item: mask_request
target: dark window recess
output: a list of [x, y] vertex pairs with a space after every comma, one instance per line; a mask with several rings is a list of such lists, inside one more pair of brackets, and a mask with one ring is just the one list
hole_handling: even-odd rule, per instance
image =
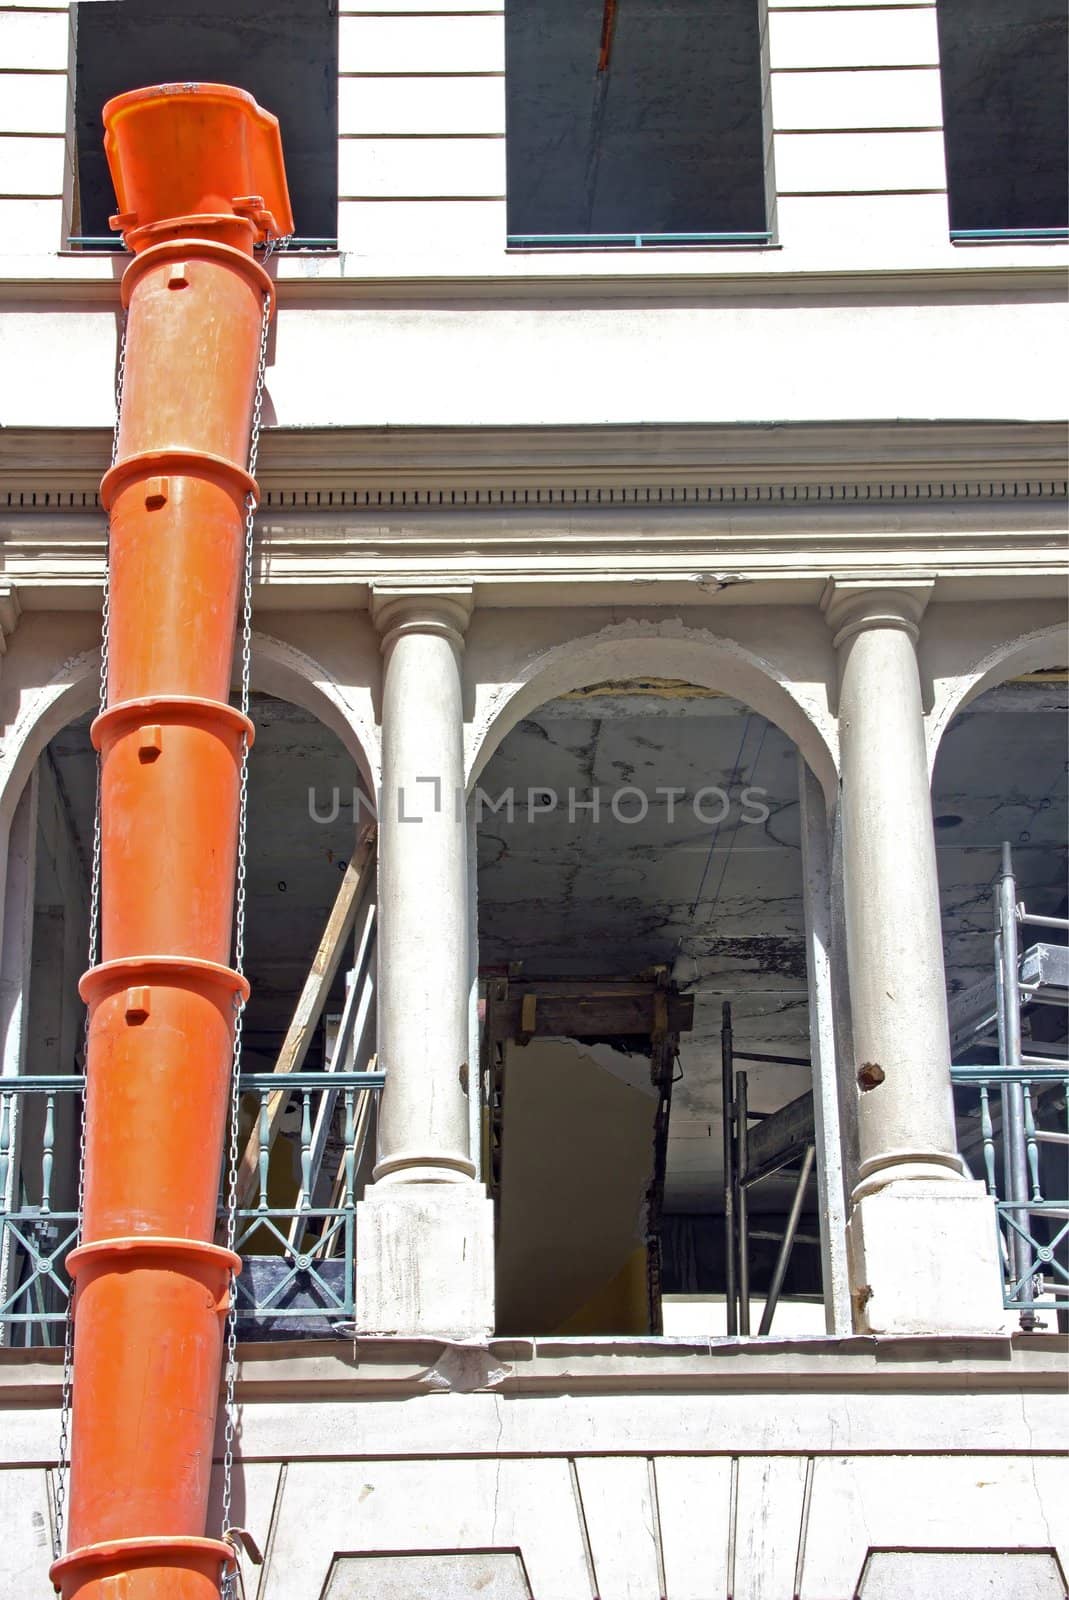
[[512, 243], [610, 240], [697, 243], [713, 235], [767, 237], [761, 65], [758, 0], [529, 0], [506, 0], [508, 231]]
[[298, 243], [329, 246], [337, 235], [337, 0], [94, 0], [76, 5], [75, 119], [78, 165], [73, 235], [79, 241], [109, 238], [108, 218], [117, 208], [103, 147], [102, 106], [110, 97], [131, 89], [166, 82], [203, 81], [225, 83], [245, 89], [279, 119]]
[[1024, 233], [1066, 229], [1069, 224], [1069, 163], [1067, 159], [1067, 30], [1065, 0], [937, 0], [951, 233]]

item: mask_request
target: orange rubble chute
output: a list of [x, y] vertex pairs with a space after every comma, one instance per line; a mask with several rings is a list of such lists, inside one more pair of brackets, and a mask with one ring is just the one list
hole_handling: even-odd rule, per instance
[[136, 90], [105, 105], [106, 149], [121, 211], [113, 221], [135, 254], [121, 285], [128, 316], [125, 373], [116, 462], [104, 477], [101, 496], [110, 516], [110, 650], [107, 706], [91, 730], [101, 757], [102, 960], [81, 981], [90, 1017], [87, 1071], [85, 1192], [81, 1243], [67, 1260], [75, 1284], [73, 1405], [68, 1549], [51, 1570], [65, 1600], [212, 1600], [219, 1592], [230, 1546], [205, 1532], [229, 1281], [238, 1259], [212, 1242], [228, 1102], [235, 1005], [248, 986], [230, 966], [241, 764], [253, 726], [227, 703], [243, 568], [246, 498], [256, 487], [246, 468], [263, 330], [273, 310], [273, 284], [253, 256], [256, 243], [293, 231], [277, 121], [241, 89], [183, 82]]

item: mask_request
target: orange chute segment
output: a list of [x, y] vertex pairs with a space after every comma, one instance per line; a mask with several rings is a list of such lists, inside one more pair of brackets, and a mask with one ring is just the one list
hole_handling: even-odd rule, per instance
[[294, 232], [278, 121], [248, 94], [230, 86], [201, 83], [174, 83], [138, 90], [114, 98], [104, 106], [105, 149], [118, 201], [124, 234], [163, 222], [174, 237], [173, 223], [231, 213], [253, 220], [258, 241]]
[[104, 107], [107, 151], [122, 212], [119, 223], [135, 256], [122, 282], [129, 319], [117, 458], [101, 485], [111, 524], [108, 702], [91, 731], [101, 758], [102, 961], [81, 980], [89, 1015], [83, 1241], [68, 1259], [75, 1295], [69, 1547], [51, 1571], [66, 1600], [212, 1600], [218, 1593], [229, 1546], [205, 1534], [226, 1307], [236, 1258], [213, 1242], [229, 1089], [235, 1008], [248, 990], [230, 961], [241, 768], [252, 725], [228, 704], [247, 512], [256, 490], [246, 465], [262, 342], [273, 307], [273, 285], [253, 255], [256, 243], [292, 229], [277, 122], [241, 90], [185, 83], [135, 91]]

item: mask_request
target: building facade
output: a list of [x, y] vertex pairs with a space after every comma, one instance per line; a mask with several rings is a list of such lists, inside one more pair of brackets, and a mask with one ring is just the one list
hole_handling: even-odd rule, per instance
[[[109, 460], [121, 335], [120, 252], [102, 247], [91, 151], [98, 84], [230, 75], [280, 114], [300, 238], [269, 261], [280, 306], [266, 361], [250, 676], [264, 764], [251, 768], [247, 1137], [261, 1192], [258, 1255], [295, 1289], [250, 1303], [236, 1371], [240, 1419], [232, 1521], [252, 1534], [243, 1581], [262, 1600], [474, 1595], [541, 1600], [768, 1600], [1066, 1593], [1064, 1211], [1065, 1026], [1032, 1020], [998, 1054], [967, 997], [994, 978], [991, 907], [1009, 842], [1030, 945], [1065, 942], [1065, 221], [1049, 211], [1059, 48], [1047, 7], [985, 4], [973, 34], [951, 4], [740, 3], [708, 29], [707, 7], [425, 5], [229, 7], [179, 20], [201, 54], [186, 63], [170, 6], [0, 6], [0, 662], [3, 1077], [2, 1402], [3, 1594], [46, 1594], [56, 1517], [65, 1283], [60, 1262], [76, 1231], [80, 1000], [93, 876], [93, 767], [85, 728], [98, 696], [106, 527], [97, 487]], [[288, 1040], [354, 838], [377, 810], [377, 889], [335, 942], [298, 1067], [332, 1066], [331, 1019], [373, 968], [375, 1011], [357, 1022], [345, 1096], [308, 1077], [287, 1124], [257, 1136], [255, 1099]], [[694, 997], [658, 1133], [630, 1024], [543, 1025], [541, 982], [578, 997], [630, 980]], [[756, 1126], [809, 1094], [800, 1179], [748, 1200], [752, 1253], [707, 1242], [731, 1231], [750, 1118], [721, 1055], [726, 1001]], [[492, 987], [534, 985], [493, 1055]], [[731, 1272], [749, 1268], [774, 1331], [753, 1332]], [[776, 1241], [802, 1221], [791, 1271], [772, 1291]], [[275, 107], [259, 84], [281, 61], [299, 92]], [[650, 1299], [624, 1307], [636, 1250]], [[1013, 27], [1035, 91], [1021, 100]], [[739, 815], [748, 783], [766, 816]], [[328, 1212], [348, 1242], [327, 1249]]]

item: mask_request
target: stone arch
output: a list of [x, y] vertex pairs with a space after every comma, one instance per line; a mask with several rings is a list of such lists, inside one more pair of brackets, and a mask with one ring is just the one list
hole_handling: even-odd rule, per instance
[[938, 697], [931, 713], [929, 740], [929, 771], [933, 776], [942, 740], [954, 718], [971, 702], [985, 691], [1017, 675], [1062, 663], [1058, 658], [1066, 655], [1069, 639], [1064, 624], [1041, 628], [1000, 642], [951, 679]]
[[28, 694], [15, 721], [5, 736], [3, 754], [0, 760], [0, 822], [8, 825], [35, 764], [52, 738], [68, 724], [83, 715], [97, 703], [100, 666], [99, 649], [79, 653], [65, 660], [48, 681]]
[[336, 735], [355, 763], [370, 797], [376, 794], [379, 767], [379, 739], [370, 704], [362, 711], [322, 664], [306, 653], [287, 643], [266, 634], [254, 632], [252, 643], [252, 688], [293, 703], [308, 711]]
[[562, 694], [610, 680], [648, 676], [682, 680], [734, 696], [771, 721], [793, 740], [821, 785], [830, 804], [834, 802], [838, 782], [832, 718], [821, 715], [817, 694], [809, 702], [777, 666], [734, 640], [674, 621], [661, 623], [626, 622], [563, 642], [527, 659], [511, 681], [498, 687], [477, 712], [470, 749], [469, 787], [473, 786], [504, 737], [536, 707]]
[[[306, 653], [268, 635], [254, 632], [252, 643], [252, 688], [302, 706], [335, 733], [354, 761], [369, 794], [375, 794], [378, 765], [378, 737], [370, 714], [362, 714], [327, 670]], [[5, 740], [0, 765], [0, 825], [8, 824], [36, 761], [57, 732], [97, 705], [100, 664], [99, 649], [68, 657], [45, 684], [29, 694]]]

